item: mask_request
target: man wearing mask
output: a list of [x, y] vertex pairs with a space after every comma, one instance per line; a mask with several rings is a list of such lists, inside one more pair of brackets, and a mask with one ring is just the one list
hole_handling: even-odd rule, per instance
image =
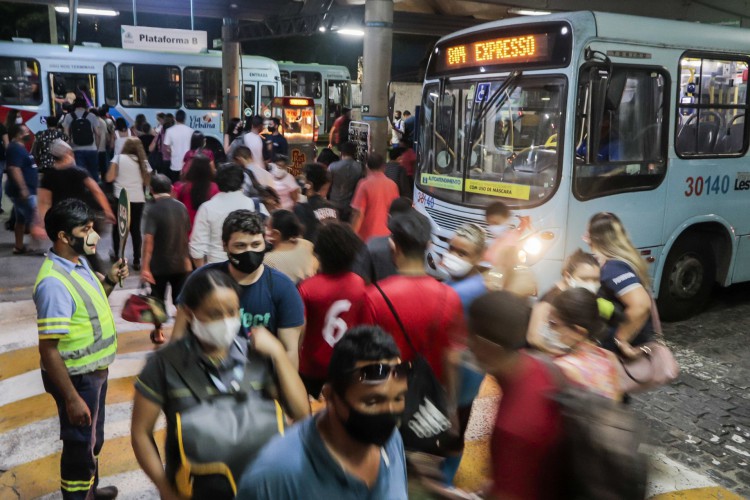
[[367, 325], [349, 329], [334, 347], [323, 392], [327, 409], [316, 417], [304, 420], [288, 431], [282, 439], [274, 438], [266, 447], [242, 479], [237, 498], [244, 500], [294, 500], [308, 496], [314, 490], [316, 497], [346, 500], [367, 499], [372, 498], [398, 500], [407, 498], [405, 459], [402, 438], [396, 430], [404, 410], [407, 387], [406, 364], [402, 362], [398, 348], [392, 338], [378, 327]]
[[279, 129], [282, 121], [277, 117], [273, 117], [271, 122], [267, 128], [269, 135], [266, 136], [265, 141], [267, 153], [268, 153], [270, 158], [274, 158], [278, 155], [288, 156], [288, 143], [285, 137], [280, 133]]
[[[200, 269], [217, 268], [229, 274], [239, 285], [241, 289], [240, 301], [242, 326], [240, 333], [248, 332], [252, 327], [264, 326], [281, 340], [293, 365], [298, 369], [298, 354], [299, 342], [304, 322], [304, 307], [300, 296], [293, 282], [281, 272], [263, 265], [263, 261], [267, 248], [264, 238], [265, 228], [261, 217], [258, 213], [247, 210], [237, 210], [230, 213], [224, 221], [222, 229], [222, 242], [228, 257], [227, 261], [207, 265]], [[178, 309], [171, 339], [175, 340], [184, 336], [187, 324], [187, 314], [180, 305], [182, 301], [180, 296], [178, 300]]]
[[30, 155], [25, 146], [30, 137], [30, 131], [26, 125], [13, 124], [9, 128], [8, 133], [11, 141], [8, 146], [6, 156], [8, 181], [5, 187], [5, 192], [12, 200], [16, 216], [15, 229], [15, 243], [13, 254], [23, 254], [28, 251], [24, 243], [24, 236], [27, 225], [30, 229], [33, 223], [36, 211], [36, 197], [39, 178], [37, 166], [32, 155]]
[[60, 468], [62, 497], [66, 500], [101, 499], [115, 498], [118, 494], [115, 487], [98, 488], [98, 457], [103, 446], [105, 417], [104, 408], [107, 390], [108, 367], [114, 360], [117, 349], [115, 321], [107, 299], [118, 280], [128, 277], [128, 268], [122, 260], [114, 264], [104, 276], [96, 274], [89, 265], [86, 256], [94, 255], [99, 236], [93, 229], [94, 214], [84, 202], [74, 199], [68, 199], [53, 206], [46, 214], [44, 223], [48, 237], [54, 242], [37, 276], [33, 297], [36, 306], [42, 374], [45, 389], [56, 400], [60, 425], [60, 437], [63, 442]]
[[255, 115], [252, 117], [247, 119], [246, 122], [245, 129], [249, 131], [243, 136], [244, 145], [251, 151], [253, 164], [258, 168], [265, 170], [265, 164], [263, 150], [264, 141], [260, 133], [263, 129], [263, 120], [259, 115]]

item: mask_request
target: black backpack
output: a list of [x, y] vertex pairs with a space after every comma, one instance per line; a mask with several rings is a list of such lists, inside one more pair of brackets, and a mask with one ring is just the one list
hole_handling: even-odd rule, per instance
[[556, 390], [552, 398], [559, 406], [562, 416], [563, 434], [563, 461], [565, 469], [565, 498], [573, 500], [641, 500], [645, 498], [648, 466], [648, 458], [640, 448], [644, 434], [634, 412], [627, 406], [571, 384], [566, 379], [561, 369], [549, 360], [538, 356], [553, 377]]
[[75, 145], [82, 146], [92, 145], [95, 142], [92, 124], [87, 120], [88, 113], [86, 110], [82, 117], [78, 118], [75, 112], [70, 113], [73, 119], [70, 127], [72, 140]]

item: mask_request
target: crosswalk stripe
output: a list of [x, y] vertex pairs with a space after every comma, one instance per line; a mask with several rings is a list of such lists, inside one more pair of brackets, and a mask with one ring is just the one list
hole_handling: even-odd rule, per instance
[[[15, 376], [31, 371], [39, 369], [39, 355], [37, 346], [34, 346], [7, 352], [0, 354], [0, 381], [6, 380]], [[150, 349], [152, 345], [149, 338], [149, 330], [130, 332], [118, 335], [118, 355], [140, 351], [146, 351]]]
[[[53, 398], [45, 393], [10, 403], [0, 408], [0, 433], [4, 433], [22, 426], [57, 415], [57, 410]], [[134, 385], [135, 375], [117, 379], [110, 379], [106, 403], [108, 405], [125, 402], [132, 401], [135, 393]]]
[[[8, 470], [0, 475], [0, 498], [10, 498], [33, 499], [57, 491], [60, 485], [59, 467], [60, 453], [55, 453]], [[106, 441], [100, 455], [100, 478], [135, 470], [139, 467], [133, 453], [129, 436], [118, 438]], [[161, 456], [164, 456], [163, 444], [165, 437], [165, 430], [155, 432], [154, 436]]]

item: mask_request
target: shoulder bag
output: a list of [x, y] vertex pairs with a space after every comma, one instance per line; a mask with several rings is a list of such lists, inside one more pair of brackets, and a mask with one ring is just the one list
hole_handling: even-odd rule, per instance
[[404, 413], [400, 429], [406, 451], [415, 451], [444, 456], [460, 454], [464, 443], [452, 423], [448, 407], [448, 397], [445, 389], [437, 378], [424, 356], [416, 349], [392, 303], [377, 282], [373, 282], [389, 308], [410, 347], [415, 353], [408, 379], [408, 388]]

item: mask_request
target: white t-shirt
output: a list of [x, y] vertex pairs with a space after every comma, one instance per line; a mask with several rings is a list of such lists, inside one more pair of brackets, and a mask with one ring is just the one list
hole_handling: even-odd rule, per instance
[[115, 136], [114, 145], [114, 155], [116, 156], [120, 154], [126, 141], [132, 136], [130, 129], [128, 128], [126, 132], [127, 135], [123, 136], [121, 135], [122, 131], [117, 130], [114, 132]]
[[177, 123], [165, 131], [164, 145], [171, 147], [171, 155], [172, 161], [170, 167], [171, 171], [181, 171], [183, 167], [182, 160], [187, 152], [189, 151], [193, 133], [193, 129], [181, 123]]
[[[249, 148], [251, 152], [253, 164], [265, 170], [265, 163], [263, 160], [263, 145], [264, 147], [263, 139], [257, 134], [253, 132], [249, 132], [244, 135], [244, 140], [245, 146]], [[262, 183], [260, 179], [257, 180]]]
[[[125, 189], [128, 196], [128, 200], [132, 203], [145, 203], [144, 184], [137, 157], [130, 155], [121, 155], [114, 156], [112, 162], [118, 165], [117, 175], [114, 182], [114, 191], [115, 197], [119, 197], [121, 190]], [[151, 172], [151, 167], [147, 164], [146, 170]]]

